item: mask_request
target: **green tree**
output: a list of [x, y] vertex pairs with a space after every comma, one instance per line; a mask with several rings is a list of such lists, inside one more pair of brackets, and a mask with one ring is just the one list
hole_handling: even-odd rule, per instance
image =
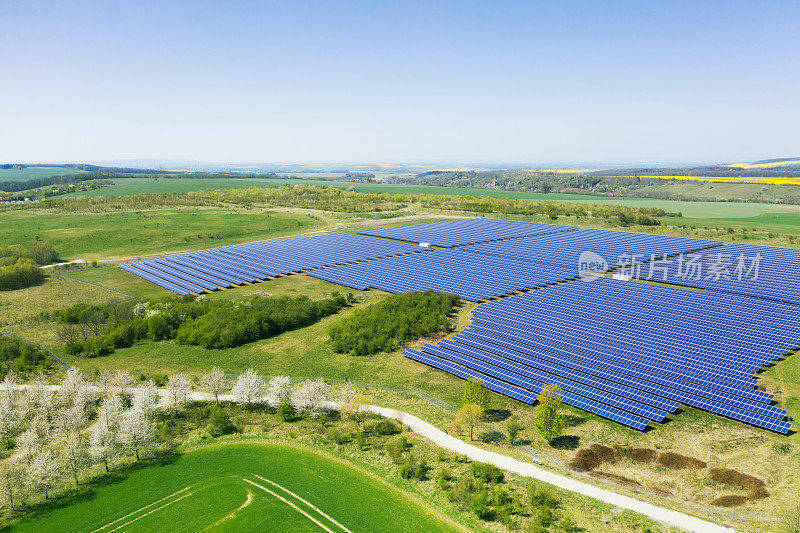
[[563, 421], [559, 409], [562, 403], [561, 396], [561, 390], [556, 384], [550, 384], [545, 386], [537, 398], [539, 403], [536, 413], [535, 425], [540, 434], [550, 443], [555, 439], [561, 435], [563, 428]]
[[485, 386], [483, 380], [476, 378], [466, 382], [464, 388], [463, 401], [463, 405], [474, 404], [480, 406], [482, 410], [486, 410], [488, 406], [489, 396], [489, 391]]

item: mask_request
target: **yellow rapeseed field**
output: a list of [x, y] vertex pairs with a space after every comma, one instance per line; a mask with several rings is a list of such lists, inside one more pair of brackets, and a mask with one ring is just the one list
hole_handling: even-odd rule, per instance
[[775, 177], [738, 177], [714, 176], [662, 175], [642, 175], [641, 178], [664, 179], [672, 179], [694, 181], [704, 181], [717, 182], [740, 183], [773, 184], [800, 184], [800, 177], [781, 178]]
[[725, 165], [732, 168], [748, 169], [770, 168], [793, 165], [800, 165], [800, 159], [798, 160], [792, 160], [775, 162], [765, 163], [740, 163]]

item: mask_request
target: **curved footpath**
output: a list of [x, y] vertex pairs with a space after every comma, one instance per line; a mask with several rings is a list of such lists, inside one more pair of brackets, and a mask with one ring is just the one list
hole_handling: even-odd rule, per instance
[[[606, 503], [644, 515], [656, 521], [687, 531], [702, 533], [732, 533], [733, 529], [696, 517], [623, 495], [546, 470], [530, 463], [524, 462], [502, 454], [472, 445], [442, 431], [431, 424], [413, 415], [393, 409], [372, 405], [365, 405], [364, 409], [372, 413], [398, 420], [415, 432], [428, 439], [439, 446], [468, 457], [473, 460], [492, 464], [507, 471], [526, 477], [533, 478], [568, 491], [584, 495]], [[191, 401], [214, 401], [214, 395], [205, 392], [193, 391], [188, 394]], [[225, 401], [234, 401], [233, 395], [220, 395], [219, 399]], [[158, 389], [165, 404], [166, 389]], [[30, 385], [18, 385], [18, 389], [27, 389]], [[330, 407], [339, 408], [338, 404], [330, 403]], [[56, 391], [60, 386], [47, 386]], [[100, 393], [100, 387], [90, 387]]]

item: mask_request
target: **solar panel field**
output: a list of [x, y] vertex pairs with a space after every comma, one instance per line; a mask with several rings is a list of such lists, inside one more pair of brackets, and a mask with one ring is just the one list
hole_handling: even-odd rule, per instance
[[[198, 293], [298, 272], [358, 290], [375, 288], [394, 293], [428, 289], [457, 294], [466, 300], [483, 303], [473, 310], [471, 324], [451, 339], [404, 351], [406, 357], [465, 379], [482, 378], [490, 389], [530, 405], [546, 384], [558, 384], [565, 403], [640, 431], [674, 417], [682, 404], [781, 434], [791, 431], [786, 409], [776, 406], [773, 395], [758, 388], [757, 373], [800, 346], [800, 306], [796, 300], [797, 256], [796, 251], [702, 240], [487, 219], [475, 219], [363, 231], [360, 236], [340, 234], [240, 245], [120, 265], [126, 270], [180, 294]], [[722, 253], [765, 256], [764, 278], [738, 284], [726, 279], [685, 284], [710, 290], [700, 292], [627, 280], [647, 268], [661, 268], [668, 282], [677, 284], [678, 271], [663, 268], [663, 263], [681, 265], [698, 255], [700, 259]], [[601, 277], [590, 282], [579, 279], [581, 253], [589, 251], [608, 260], [606, 271], [624, 274], [626, 280]], [[421, 248], [406, 242], [428, 243], [449, 248]]]

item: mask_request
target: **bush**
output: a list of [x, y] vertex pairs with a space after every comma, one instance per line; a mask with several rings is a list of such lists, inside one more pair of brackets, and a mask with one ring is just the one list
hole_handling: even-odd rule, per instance
[[381, 436], [387, 436], [401, 433], [400, 427], [394, 421], [387, 419], [383, 419], [375, 423], [366, 426], [364, 430], [366, 432]]
[[484, 489], [473, 496], [470, 501], [470, 511], [480, 519], [489, 521], [494, 519], [495, 515], [494, 511], [490, 505], [490, 499], [487, 491]]
[[283, 422], [290, 422], [296, 419], [297, 414], [294, 408], [289, 402], [284, 400], [278, 405], [277, 409], [277, 413]]
[[541, 508], [543, 507], [551, 509], [556, 509], [560, 503], [559, 499], [550, 492], [535, 485], [532, 484], [528, 486], [528, 498], [531, 505], [535, 508]]
[[218, 406], [213, 406], [211, 411], [210, 420], [207, 429], [210, 435], [214, 437], [217, 437], [235, 432], [237, 429], [226, 410], [223, 409]]
[[440, 293], [430, 290], [425, 292], [413, 291], [389, 296], [380, 302], [358, 310], [350, 316], [334, 324], [329, 330], [333, 350], [338, 353], [346, 353], [356, 356], [368, 355], [395, 350], [411, 340], [449, 329], [449, 319], [460, 299], [457, 295]]
[[494, 465], [486, 463], [475, 462], [471, 464], [470, 471], [474, 477], [486, 483], [500, 483], [504, 481], [504, 475], [502, 471]]

